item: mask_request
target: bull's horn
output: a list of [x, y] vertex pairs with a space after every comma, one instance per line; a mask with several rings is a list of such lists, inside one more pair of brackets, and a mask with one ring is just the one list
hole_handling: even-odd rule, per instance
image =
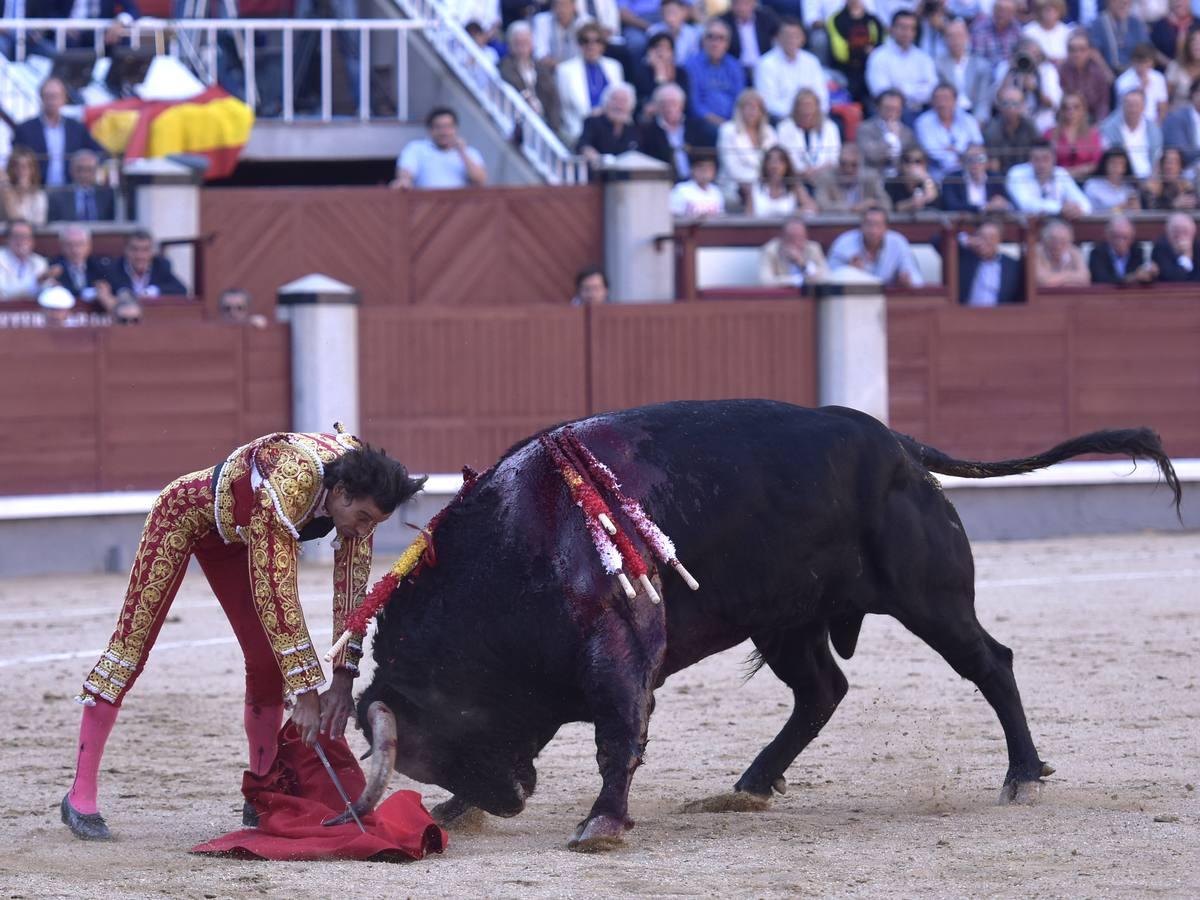
[[[353, 806], [356, 813], [361, 816], [373, 811], [385, 792], [394, 767], [397, 749], [397, 734], [395, 718], [392, 712], [383, 702], [375, 701], [368, 708], [367, 717], [372, 733], [371, 761], [364, 790]], [[322, 824], [333, 826], [351, 821], [352, 817], [348, 811]]]

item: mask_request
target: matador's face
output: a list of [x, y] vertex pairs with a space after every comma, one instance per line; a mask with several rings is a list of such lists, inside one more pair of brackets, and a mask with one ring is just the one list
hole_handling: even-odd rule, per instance
[[365, 538], [372, 533], [377, 526], [388, 519], [390, 514], [384, 513], [369, 496], [351, 500], [342, 485], [338, 484], [330, 492], [325, 505], [327, 513], [333, 520], [336, 531], [343, 537]]

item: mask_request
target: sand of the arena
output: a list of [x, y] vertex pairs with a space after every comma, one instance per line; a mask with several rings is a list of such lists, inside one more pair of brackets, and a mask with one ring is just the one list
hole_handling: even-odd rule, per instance
[[[630, 812], [637, 822], [623, 849], [599, 856], [570, 853], [564, 846], [599, 787], [590, 727], [566, 726], [538, 761], [538, 791], [523, 814], [512, 820], [489, 819], [478, 833], [452, 835], [448, 852], [417, 863], [264, 863], [190, 856], [188, 847], [240, 825], [242, 755], [240, 658], [222, 615], [198, 572], [189, 576], [144, 676], [127, 702], [108, 749], [100, 802], [118, 841], [104, 845], [78, 843], [59, 822], [58, 803], [70, 782], [80, 708], [69, 701], [95, 656], [19, 661], [102, 648], [112, 625], [124, 579], [108, 576], [0, 580], [0, 675], [3, 685], [0, 767], [0, 897], [236, 897], [335, 898], [427, 896], [576, 897], [636, 895], [980, 897], [1200, 896], [1200, 544], [1200, 536], [1183, 533], [976, 545], [979, 616], [990, 632], [1016, 652], [1015, 667], [1034, 737], [1043, 758], [1057, 767], [1036, 808], [995, 805], [1006, 763], [1001, 727], [982, 697], [930, 650], [890, 619], [868, 618], [855, 658], [843, 664], [852, 688], [831, 722], [788, 772], [789, 791], [765, 812], [687, 815], [678, 811], [683, 802], [726, 790], [788, 715], [790, 695], [767, 670], [743, 685], [744, 646], [677, 675], [660, 690], [647, 759], [634, 781]], [[307, 614], [319, 644], [328, 641], [327, 570], [308, 565], [301, 579]], [[393, 785], [420, 788], [435, 803], [446, 793], [395, 777]], [[216, 642], [190, 649], [171, 645], [208, 638]]]

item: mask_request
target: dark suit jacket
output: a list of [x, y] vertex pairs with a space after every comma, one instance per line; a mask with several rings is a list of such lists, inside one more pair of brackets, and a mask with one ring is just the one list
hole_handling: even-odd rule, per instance
[[[998, 257], [1001, 266], [998, 299], [999, 304], [1025, 303], [1022, 264], [1001, 252]], [[971, 248], [960, 248], [960, 261], [958, 298], [960, 304], [966, 304], [980, 260], [977, 254]]]
[[[778, 15], [772, 8], [760, 5], [756, 10], [754, 23], [760, 54], [764, 54], [772, 49], [774, 40], [780, 26], [780, 20]], [[733, 12], [729, 11], [719, 17], [730, 28], [731, 38], [728, 52], [731, 57], [740, 61], [742, 49], [740, 35], [738, 31]]]
[[[967, 190], [963, 175], [947, 175], [942, 185], [939, 204], [940, 208], [946, 211], [963, 212], [979, 212], [981, 208], [972, 206], [968, 201]], [[986, 182], [986, 198], [989, 202], [996, 196], [1008, 197], [1002, 179], [989, 176]]]
[[[1089, 258], [1089, 268], [1092, 284], [1119, 284], [1124, 283], [1124, 279], [1117, 274], [1111, 250], [1106, 241], [1100, 241], [1095, 243]], [[1145, 262], [1145, 255], [1141, 244], [1136, 241], [1130, 247], [1129, 261], [1126, 266], [1126, 275], [1131, 274]]]
[[1195, 264], [1190, 272], [1178, 264], [1176, 256], [1165, 235], [1154, 243], [1151, 260], [1156, 263], [1159, 269], [1158, 280], [1164, 282], [1181, 282], [1200, 281], [1200, 240], [1193, 247], [1193, 260]]
[[111, 261], [91, 254], [87, 259], [85, 266], [85, 278], [83, 284], [74, 279], [64, 257], [60, 256], [50, 262], [50, 266], [61, 265], [62, 273], [57, 279], [59, 283], [73, 294], [78, 300], [86, 288], [94, 287], [96, 282], [106, 277]]
[[[44, 185], [48, 166], [46, 141], [41, 118], [37, 117], [18, 124], [13, 131], [12, 146], [23, 146], [38, 155], [42, 181]], [[64, 165], [67, 181], [70, 182], [69, 158], [75, 152], [81, 149], [90, 149], [102, 157], [106, 154], [103, 149], [91, 136], [82, 122], [63, 115], [62, 119], [64, 130], [64, 153], [67, 161]]]
[[612, 121], [605, 115], [595, 115], [585, 119], [583, 129], [576, 148], [578, 153], [585, 147], [591, 147], [601, 154], [618, 155], [632, 149], [639, 149], [639, 129], [632, 122], [626, 124], [619, 136], [615, 133]]
[[[665, 131], [654, 119], [642, 124], [640, 130], [639, 147], [640, 151], [671, 166], [675, 181], [681, 180], [680, 175], [675, 169], [674, 154]], [[684, 131], [684, 148], [712, 147], [711, 132], [703, 127], [697, 120], [685, 116]]]
[[[166, 257], [157, 256], [152, 259], [150, 284], [158, 288], [160, 295], [187, 295], [187, 289], [173, 272]], [[106, 274], [114, 295], [123, 289], [132, 291], [132, 281], [125, 267], [125, 258], [121, 257], [113, 261]]]
[[[638, 113], [640, 117], [642, 108], [651, 100], [654, 92], [658, 85], [655, 79], [653, 68], [645, 63], [641, 63], [637, 68], [633, 81], [638, 98]], [[680, 61], [677, 61], [674, 82], [684, 91], [685, 97], [690, 97], [690, 80], [687, 72]]]
[[96, 216], [91, 219], [81, 219], [78, 213], [76, 188], [66, 187], [60, 189], [52, 188], [48, 190], [48, 221], [112, 221], [115, 217], [115, 195], [112, 188], [99, 186], [94, 189], [94, 205]]

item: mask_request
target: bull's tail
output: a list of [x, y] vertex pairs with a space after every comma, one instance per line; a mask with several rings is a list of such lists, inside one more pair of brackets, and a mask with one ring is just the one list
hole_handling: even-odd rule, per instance
[[1065, 460], [1089, 453], [1126, 455], [1133, 459], [1148, 459], [1156, 464], [1172, 493], [1177, 515], [1181, 518], [1181, 486], [1170, 459], [1163, 448], [1159, 436], [1150, 428], [1100, 430], [1072, 438], [1041, 453], [1026, 458], [987, 462], [956, 459], [932, 447], [923, 444], [908, 436], [897, 433], [897, 437], [908, 452], [927, 470], [940, 474], [969, 478], [987, 478], [1026, 473], [1048, 467]]

